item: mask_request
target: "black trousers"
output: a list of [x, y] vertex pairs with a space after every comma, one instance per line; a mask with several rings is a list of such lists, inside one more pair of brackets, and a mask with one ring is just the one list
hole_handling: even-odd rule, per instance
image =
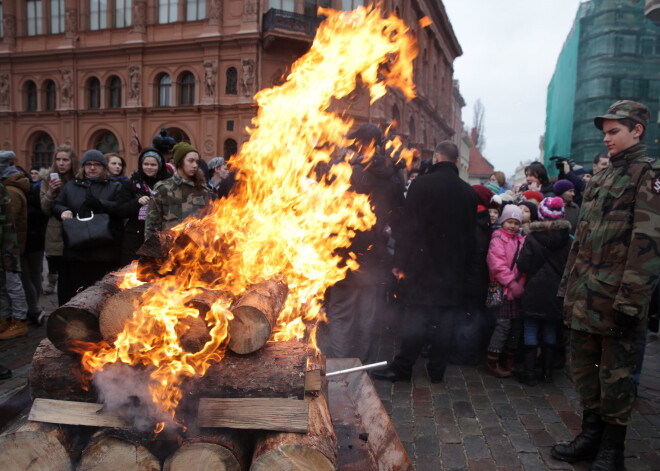
[[452, 341], [453, 324], [455, 316], [465, 310], [457, 307], [417, 305], [410, 304], [405, 306], [404, 315], [401, 323], [401, 345], [400, 350], [390, 366], [392, 370], [403, 376], [411, 376], [413, 367], [419, 356], [425, 343], [429, 342], [431, 347], [427, 366], [427, 370], [432, 379], [441, 380], [444, 376]]

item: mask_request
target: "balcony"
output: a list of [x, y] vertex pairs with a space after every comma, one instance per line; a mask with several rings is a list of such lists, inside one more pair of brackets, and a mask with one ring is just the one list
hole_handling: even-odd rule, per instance
[[307, 43], [311, 43], [315, 35], [317, 29], [324, 17], [314, 17], [298, 13], [270, 8], [263, 16], [263, 31], [264, 39], [267, 44], [273, 41], [276, 37], [301, 40]]

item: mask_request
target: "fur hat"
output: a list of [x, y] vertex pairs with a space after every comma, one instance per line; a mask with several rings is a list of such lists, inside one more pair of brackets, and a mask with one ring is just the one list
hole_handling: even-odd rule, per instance
[[522, 211], [517, 205], [513, 204], [508, 204], [503, 207], [501, 218], [500, 216], [498, 223], [503, 223], [509, 219], [514, 219], [522, 223]]
[[554, 183], [553, 188], [553, 192], [554, 192], [556, 196], [560, 196], [567, 191], [575, 189], [574, 184], [570, 181], [565, 179], [561, 179]]
[[522, 201], [518, 203], [518, 206], [524, 206], [528, 208], [530, 212], [530, 218], [531, 222], [537, 221], [538, 219], [538, 212], [537, 205], [535, 204], [531, 201]]
[[165, 127], [161, 127], [159, 134], [152, 139], [152, 145], [163, 155], [167, 154], [171, 152], [176, 143], [175, 139], [169, 135]]
[[174, 165], [178, 168], [186, 154], [190, 152], [195, 152], [199, 154], [198, 150], [190, 144], [182, 141], [175, 145], [173, 149], [173, 156], [172, 161]]
[[472, 187], [475, 191], [477, 195], [478, 207], [478, 211], [489, 209], [499, 209], [501, 206], [501, 198], [493, 193], [490, 189], [483, 185], [473, 185]]
[[0, 151], [0, 160], [10, 162], [8, 161], [12, 161], [16, 160], [16, 155], [13, 151], [9, 150], [4, 150]]
[[104, 155], [99, 150], [91, 149], [86, 151], [83, 155], [81, 159], [81, 166], [84, 166], [88, 162], [92, 161], [97, 162], [107, 168], [107, 161]]
[[537, 205], [542, 201], [544, 197], [542, 193], [535, 191], [531, 190], [528, 190], [524, 192], [523, 191], [523, 195], [526, 200], [530, 201], [535, 200]]
[[558, 197], [550, 197], [542, 200], [538, 208], [538, 215], [540, 220], [552, 220], [563, 219], [565, 215], [564, 203], [562, 198]]

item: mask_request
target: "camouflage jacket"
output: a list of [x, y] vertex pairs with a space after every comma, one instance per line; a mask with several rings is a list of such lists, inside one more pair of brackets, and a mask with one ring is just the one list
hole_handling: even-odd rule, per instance
[[564, 307], [572, 329], [607, 336], [619, 336], [624, 333], [614, 322], [615, 311], [637, 318], [640, 329], [646, 326], [649, 303], [660, 273], [660, 161], [647, 157], [645, 144], [638, 144], [612, 157], [610, 168], [596, 174], [589, 183], [585, 191], [576, 234], [562, 279], [558, 295], [565, 297]]
[[2, 257], [2, 264], [0, 264], [0, 287], [3, 287], [5, 283], [5, 272], [16, 272], [20, 270], [19, 246], [15, 227], [12, 221], [10, 199], [8, 192], [4, 185], [0, 184], [0, 253]]
[[212, 199], [212, 193], [205, 183], [201, 188], [195, 187], [194, 183], [183, 179], [176, 173], [171, 178], [158, 182], [154, 188], [155, 194], [149, 203], [145, 223], [145, 241], [156, 232], [171, 228], [177, 225], [189, 216], [199, 216], [201, 211]]

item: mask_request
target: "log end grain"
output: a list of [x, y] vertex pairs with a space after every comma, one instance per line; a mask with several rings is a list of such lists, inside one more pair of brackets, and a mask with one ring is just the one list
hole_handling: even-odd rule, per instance
[[22, 420], [19, 426], [0, 435], [0, 453], [3, 471], [16, 471], [33, 470], [46, 471], [55, 469], [62, 470], [72, 470], [72, 464], [66, 442], [68, 438], [61, 427], [55, 425], [30, 422]]
[[118, 470], [125, 471], [160, 471], [161, 468], [159, 460], [142, 445], [127, 442], [119, 439], [105, 432], [100, 432], [94, 435], [90, 442], [83, 452], [77, 471], [114, 471]]
[[47, 325], [47, 336], [57, 348], [63, 351], [71, 351], [75, 346], [76, 341], [95, 343], [103, 339], [99, 332], [98, 319], [82, 309], [72, 308], [60, 308], [62, 311], [56, 311], [49, 317]]
[[182, 446], [165, 460], [163, 471], [241, 471], [241, 467], [239, 462], [230, 450], [221, 445], [209, 443], [189, 443]]
[[275, 470], [282, 471], [310, 470], [321, 471], [335, 471], [336, 469], [332, 462], [320, 452], [314, 449], [295, 445], [283, 445], [256, 459], [251, 464], [250, 471], [271, 471]]
[[229, 324], [229, 332], [230, 338], [228, 346], [231, 351], [240, 354], [248, 354], [256, 351], [262, 347], [269, 339], [271, 332], [271, 323], [261, 310], [254, 307], [245, 305], [233, 308], [234, 319]]

